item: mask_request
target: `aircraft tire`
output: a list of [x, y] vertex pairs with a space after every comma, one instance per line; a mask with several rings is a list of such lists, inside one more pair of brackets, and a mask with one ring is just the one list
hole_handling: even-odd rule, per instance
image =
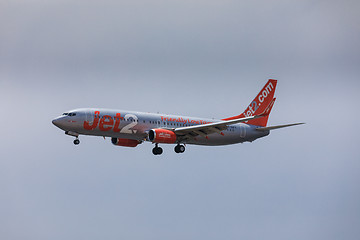
[[185, 151], [185, 146], [183, 145], [179, 145], [179, 151], [180, 153], [184, 153]]
[[179, 149], [179, 145], [176, 145], [174, 149], [174, 150], [176, 153], [180, 153]]
[[163, 149], [160, 147], [154, 147], [152, 151], [154, 155], [161, 155], [163, 153]]
[[76, 145], [80, 144], [80, 140], [78, 139], [76, 139], [72, 142]]
[[185, 150], [185, 146], [183, 145], [177, 144], [179, 145], [175, 146], [174, 151], [177, 153], [183, 153]]

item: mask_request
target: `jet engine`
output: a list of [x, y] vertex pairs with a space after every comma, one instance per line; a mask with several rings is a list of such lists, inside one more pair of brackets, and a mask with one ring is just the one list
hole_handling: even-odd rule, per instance
[[139, 143], [139, 141], [131, 139], [116, 138], [112, 137], [114, 138], [111, 138], [111, 142], [115, 145], [117, 146], [132, 147], [136, 147]]
[[176, 143], [177, 136], [176, 135], [173, 131], [164, 129], [153, 129], [149, 131], [149, 139], [151, 142], [160, 143]]

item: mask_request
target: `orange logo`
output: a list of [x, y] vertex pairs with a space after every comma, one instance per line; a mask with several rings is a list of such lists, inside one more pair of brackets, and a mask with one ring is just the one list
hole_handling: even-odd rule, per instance
[[112, 129], [113, 129], [114, 132], [120, 132], [121, 129], [119, 128], [120, 122], [120, 121], [124, 119], [122, 118], [120, 113], [115, 113], [117, 114], [113, 117], [112, 117], [109, 115], [105, 115], [100, 118], [100, 113], [99, 111], [95, 111], [94, 114], [94, 118], [92, 124], [90, 125], [89, 121], [84, 121], [83, 127], [87, 130], [93, 130], [98, 126], [101, 131], [108, 131]]

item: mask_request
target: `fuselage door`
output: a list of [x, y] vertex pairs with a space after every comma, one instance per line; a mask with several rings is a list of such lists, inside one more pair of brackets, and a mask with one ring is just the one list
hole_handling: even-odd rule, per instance
[[245, 138], [246, 136], [246, 126], [243, 124], [241, 124], [240, 127], [240, 136], [241, 138]]
[[94, 120], [94, 113], [93, 115], [92, 111], [87, 110], [86, 112], [85, 110], [85, 119], [86, 117], [85, 121], [86, 121], [90, 124], [88, 125], [92, 125]]

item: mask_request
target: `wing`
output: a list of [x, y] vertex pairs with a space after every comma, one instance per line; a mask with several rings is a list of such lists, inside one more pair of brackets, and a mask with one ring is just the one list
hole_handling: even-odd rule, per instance
[[189, 137], [195, 137], [199, 135], [204, 136], [206, 136], [213, 133], [220, 133], [224, 130], [226, 130], [228, 126], [234, 124], [244, 122], [255, 119], [267, 116], [270, 112], [275, 100], [275, 98], [274, 98], [267, 107], [264, 112], [258, 115], [235, 119], [216, 122], [215, 123], [211, 123], [199, 125], [184, 127], [173, 129], [174, 133], [176, 133], [177, 136], [185, 138], [185, 139]]

